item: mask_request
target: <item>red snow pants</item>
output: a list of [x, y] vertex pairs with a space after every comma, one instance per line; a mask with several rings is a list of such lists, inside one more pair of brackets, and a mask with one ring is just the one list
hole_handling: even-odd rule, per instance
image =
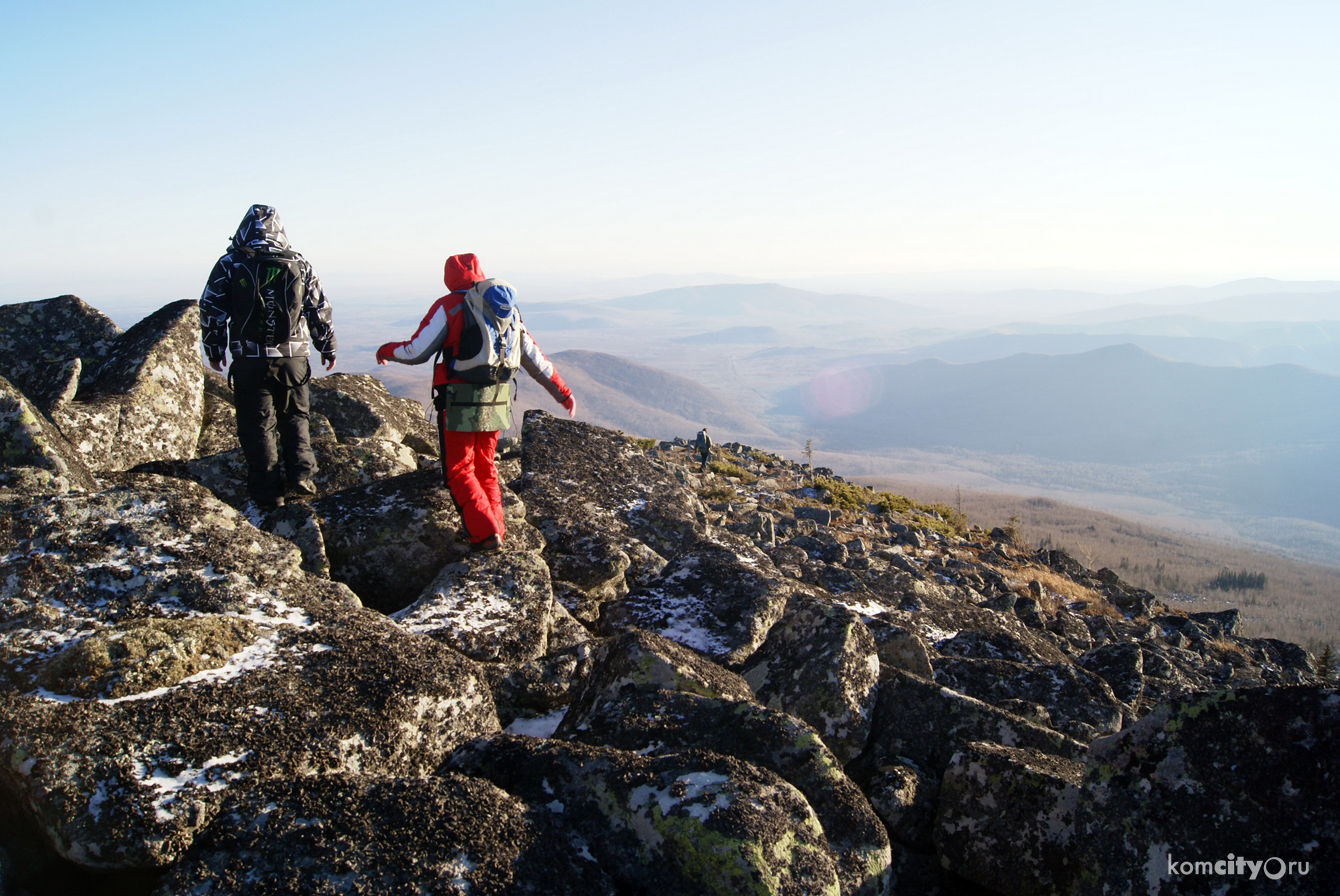
[[479, 543], [496, 534], [501, 540], [505, 533], [503, 511], [495, 461], [495, 452], [499, 431], [479, 432], [460, 432], [444, 430], [440, 413], [439, 428], [445, 484], [459, 510], [471, 543]]

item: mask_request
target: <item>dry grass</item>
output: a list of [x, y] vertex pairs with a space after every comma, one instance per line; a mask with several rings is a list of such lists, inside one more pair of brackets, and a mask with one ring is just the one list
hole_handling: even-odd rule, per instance
[[1037, 580], [1043, 587], [1043, 598], [1039, 603], [1042, 608], [1053, 613], [1062, 606], [1092, 615], [1121, 615], [1099, 593], [1047, 567], [1035, 566], [1024, 566], [1005, 576], [1007, 584], [1016, 592], [1027, 592], [1029, 583]]
[[699, 489], [698, 495], [702, 500], [716, 503], [732, 501], [738, 498], [737, 492], [732, 487], [721, 485], [712, 485]]
[[738, 478], [742, 483], [750, 483], [755, 481], [756, 477], [742, 468], [727, 462], [713, 460], [709, 462], [709, 469], [721, 476]]

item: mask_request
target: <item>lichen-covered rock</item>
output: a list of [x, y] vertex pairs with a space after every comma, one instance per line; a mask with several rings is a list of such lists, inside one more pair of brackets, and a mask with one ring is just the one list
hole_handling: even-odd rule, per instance
[[932, 780], [914, 766], [902, 762], [876, 767], [866, 787], [866, 794], [874, 810], [887, 829], [892, 840], [924, 852], [934, 851], [932, 835], [939, 796], [939, 779]]
[[625, 435], [580, 422], [560, 419], [545, 412], [532, 410], [525, 413], [522, 446], [522, 477], [514, 488], [527, 503], [531, 521], [549, 538], [544, 521], [550, 521], [549, 529], [561, 529], [565, 522], [584, 523], [620, 541], [634, 537], [662, 556], [669, 556], [706, 534], [705, 510], [700, 501], [669, 472], [653, 464]]
[[856, 785], [842, 772], [841, 764], [812, 727], [790, 715], [748, 702], [724, 700], [675, 691], [632, 691], [598, 705], [571, 738], [591, 745], [612, 747], [645, 755], [658, 755], [695, 747], [734, 757], [778, 774], [798, 789], [814, 809], [836, 861], [843, 896], [883, 894], [891, 855], [888, 837]]
[[519, 664], [545, 655], [553, 605], [548, 569], [537, 552], [475, 554], [446, 565], [414, 603], [391, 616], [406, 630], [431, 637], [478, 661]]
[[305, 571], [323, 578], [330, 578], [330, 567], [319, 520], [309, 504], [302, 502], [292, 502], [262, 517], [259, 526], [262, 530], [284, 539], [298, 548], [302, 556], [301, 568]]
[[931, 678], [933, 674], [928, 647], [915, 631], [890, 622], [885, 613], [878, 616], [863, 619], [873, 638], [881, 668], [898, 668], [923, 678]]
[[204, 372], [202, 417], [201, 428], [194, 456], [202, 457], [240, 448], [236, 428], [236, 415], [234, 395], [225, 376], [208, 369]]
[[0, 370], [42, 414], [50, 414], [53, 409], [71, 398], [81, 376], [93, 376], [122, 332], [108, 317], [71, 294], [45, 300], [0, 306]]
[[1059, 733], [1039, 726], [983, 702], [898, 670], [886, 670], [881, 679], [869, 746], [851, 771], [867, 782], [874, 769], [899, 762], [904, 756], [933, 778], [941, 775], [957, 751], [975, 740], [1036, 749], [1070, 759], [1079, 759], [1085, 754], [1083, 745]]
[[339, 373], [312, 379], [309, 391], [312, 411], [326, 416], [340, 440], [375, 438], [402, 443], [418, 453], [434, 457], [438, 456], [438, 436], [435, 426], [426, 420], [423, 408], [417, 401], [392, 395], [376, 376]]
[[733, 701], [752, 701], [755, 695], [743, 679], [677, 643], [645, 631], [630, 630], [602, 642], [594, 651], [592, 671], [575, 697], [556, 734], [562, 738], [582, 729], [590, 715], [606, 702], [617, 701], [631, 691], [678, 691]]
[[29, 467], [44, 470], [64, 480], [68, 486], [89, 490], [97, 487], [93, 477], [85, 466], [79, 454], [50, 421], [9, 381], [0, 376], [0, 467], [7, 469]]
[[1077, 663], [1083, 668], [1104, 679], [1118, 699], [1133, 706], [1143, 693], [1143, 656], [1140, 644], [1133, 642], [1114, 642], [1103, 644], [1088, 651], [1077, 659]]
[[1159, 705], [1193, 693], [1217, 689], [1210, 672], [1210, 668], [1218, 669], [1219, 663], [1210, 663], [1207, 657], [1197, 652], [1159, 643], [1151, 639], [1140, 642], [1142, 676], [1139, 699], [1136, 705], [1137, 715], [1143, 715]]
[[1076, 820], [1083, 763], [1036, 751], [975, 742], [956, 753], [942, 780], [933, 837], [944, 867], [958, 875], [1006, 896], [1046, 896], [1067, 892], [1076, 870], [1074, 857]]
[[7, 635], [0, 648], [0, 670], [10, 689], [0, 696], [0, 789], [64, 858], [95, 867], [149, 867], [173, 862], [213, 815], [227, 788], [238, 781], [342, 771], [398, 775], [424, 774], [461, 740], [498, 728], [491, 697], [475, 664], [430, 640], [414, 637], [380, 615], [362, 610], [346, 587], [303, 573], [296, 548], [257, 529], [194, 483], [127, 473], [118, 486], [101, 493], [50, 498], [36, 504], [0, 493], [0, 606]]
[[469, 545], [460, 538], [461, 519], [438, 471], [427, 469], [336, 493], [310, 503], [320, 520], [333, 580], [347, 584], [367, 606], [392, 614], [415, 601], [443, 567], [469, 553]]
[[795, 586], [779, 574], [769, 559], [752, 544], [734, 536], [722, 535], [714, 540], [697, 542], [670, 561], [655, 580], [620, 600], [604, 605], [601, 626], [608, 634], [635, 626], [681, 643], [728, 666], [745, 662], [763, 642], [774, 623], [780, 619]]
[[564, 831], [577, 851], [586, 851], [620, 888], [676, 896], [760, 894], [770, 896], [839, 896], [834, 860], [816, 816], [802, 795], [781, 777], [733, 758], [697, 749], [655, 756], [553, 741], [503, 736], [469, 743], [453, 753], [444, 768], [487, 779], [537, 810], [547, 806], [550, 822]]
[[1078, 894], [1153, 894], [1159, 896], [1257, 891], [1266, 888], [1300, 894], [1328, 894], [1334, 891], [1334, 870], [1340, 860], [1340, 802], [1335, 795], [1340, 776], [1340, 752], [1334, 748], [1340, 732], [1340, 693], [1333, 689], [1294, 687], [1196, 693], [1162, 706], [1122, 732], [1093, 742], [1085, 768], [1077, 831], [1079, 872], [1073, 891]]
[[195, 455], [203, 413], [203, 368], [199, 354], [199, 305], [192, 300], [173, 302], [143, 320], [117, 338], [108, 355], [92, 376], [84, 375], [73, 401], [58, 404], [51, 411], [52, 420], [76, 449], [88, 467], [95, 472], [125, 470], [149, 461], [188, 458]]
[[599, 605], [653, 579], [668, 557], [707, 533], [706, 511], [696, 495], [679, 482], [671, 471], [652, 462], [627, 436], [583, 423], [558, 419], [542, 411], [527, 411], [523, 427], [521, 476], [509, 484], [526, 503], [528, 519], [545, 538], [545, 557], [553, 572], [556, 596], [580, 619], [593, 622], [599, 615]]
[[122, 473], [119, 484], [100, 493], [56, 495], [35, 501], [29, 495], [0, 492], [0, 617], [7, 636], [0, 642], [0, 675], [20, 688], [32, 687], [32, 669], [69, 642], [79, 640], [123, 619], [202, 613], [251, 613], [259, 600], [294, 602], [291, 590], [316, 588], [323, 599], [353, 600], [347, 590], [312, 581], [300, 568], [301, 556], [290, 544], [254, 529], [244, 518], [193, 483], [162, 477]]
[[817, 729], [827, 745], [845, 764], [863, 751], [868, 737], [880, 666], [873, 637], [856, 614], [841, 605], [809, 595], [795, 594], [788, 600], [783, 617], [769, 630], [766, 640], [740, 672], [762, 704], [797, 716]]
[[[401, 443], [383, 439], [355, 439], [339, 442], [332, 438], [314, 436], [310, 442], [318, 466], [311, 479], [320, 497], [371, 484], [418, 471], [420, 467], [413, 451]], [[188, 460], [160, 460], [137, 465], [133, 471], [170, 476], [197, 482], [209, 489], [220, 499], [238, 508], [244, 507], [250, 499], [247, 487], [248, 465], [240, 447]]]
[[606, 875], [547, 827], [528, 819], [526, 805], [486, 781], [448, 773], [440, 777], [372, 780], [358, 776], [338, 775], [265, 782], [231, 800], [157, 891], [162, 896], [190, 893], [200, 896], [321, 896], [338, 893], [396, 896], [430, 893], [470, 893], [478, 896], [614, 894]]
[[1050, 640], [1025, 626], [1015, 614], [998, 612], [978, 606], [979, 597], [965, 589], [945, 586], [918, 578], [909, 573], [890, 571], [869, 579], [863, 595], [875, 603], [883, 603], [888, 621], [915, 631], [926, 644], [939, 652], [982, 658], [1003, 658], [1021, 662], [1068, 663], [1070, 658]]
[[1000, 660], [941, 657], [934, 660], [934, 680], [939, 684], [991, 704], [1000, 704], [1008, 699], [1043, 705], [1057, 730], [1065, 730], [1067, 723], [1078, 722], [1104, 734], [1120, 731], [1123, 721], [1122, 706], [1105, 681], [1072, 664], [1031, 665]]

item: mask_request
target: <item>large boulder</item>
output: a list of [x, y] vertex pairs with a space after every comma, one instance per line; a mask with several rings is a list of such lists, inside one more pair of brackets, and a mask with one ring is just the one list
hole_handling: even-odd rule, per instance
[[691, 750], [653, 756], [547, 740], [505, 736], [472, 742], [454, 752], [444, 768], [487, 779], [534, 808], [547, 807], [550, 822], [564, 830], [577, 851], [585, 851], [623, 890], [681, 896], [748, 893], [805, 896], [840, 893], [834, 860], [816, 816], [802, 795], [781, 777], [739, 760], [706, 751]]
[[199, 305], [185, 299], [165, 306], [121, 335], [95, 373], [82, 379], [73, 400], [53, 406], [51, 419], [82, 456], [86, 465], [95, 472], [124, 470], [149, 461], [194, 457], [200, 432], [203, 412], [203, 368], [199, 353]]
[[598, 617], [598, 605], [652, 579], [667, 558], [708, 533], [705, 508], [695, 494], [685, 487], [668, 467], [654, 463], [626, 435], [583, 423], [558, 419], [543, 411], [525, 412], [522, 442], [522, 476], [509, 483], [526, 504], [528, 518], [546, 538], [545, 556], [554, 574], [556, 595], [584, 622]]
[[94, 376], [122, 331], [107, 317], [71, 294], [45, 300], [0, 306], [0, 368], [13, 385], [23, 392], [41, 413], [50, 414], [54, 408], [72, 399], [80, 378]]
[[916, 632], [927, 645], [942, 653], [983, 658], [1000, 658], [1023, 662], [1064, 663], [1071, 660], [1051, 639], [1028, 628], [1015, 614], [998, 612], [978, 605], [980, 596], [964, 588], [943, 585], [906, 572], [891, 570], [867, 580], [868, 591], [862, 593], [872, 602], [883, 604], [887, 621]]
[[320, 521], [332, 578], [348, 585], [367, 606], [392, 614], [416, 601], [444, 566], [469, 554], [469, 545], [461, 537], [461, 520], [450, 494], [442, 484], [440, 471], [426, 469], [339, 492], [310, 503]]
[[874, 639], [857, 614], [844, 607], [813, 595], [795, 594], [789, 599], [783, 617], [771, 628], [763, 645], [753, 654], [741, 672], [761, 703], [803, 719], [818, 730], [825, 743], [845, 764], [863, 751], [869, 734], [880, 664]]
[[937, 780], [949, 765], [954, 753], [977, 741], [1029, 748], [1074, 760], [1084, 756], [1084, 745], [1059, 733], [1032, 723], [1018, 716], [900, 670], [887, 670], [882, 674], [869, 746], [851, 771], [867, 782], [876, 768], [908, 759]]
[[1191, 694], [1160, 707], [1120, 733], [1092, 743], [1086, 764], [1077, 827], [1077, 894], [1157, 894], [1244, 892], [1277, 886], [1292, 894], [1334, 893], [1335, 869], [1340, 861], [1340, 806], [1335, 787], [1340, 778], [1340, 752], [1334, 748], [1340, 733], [1340, 693], [1333, 689], [1291, 686]]
[[1046, 896], [1067, 892], [1077, 867], [1074, 860], [1076, 820], [1083, 763], [1036, 751], [975, 742], [956, 753], [942, 780], [934, 837], [944, 868], [1005, 896]]
[[997, 706], [1007, 701], [1024, 701], [1045, 706], [1053, 726], [1085, 741], [1091, 740], [1090, 731], [1105, 735], [1120, 730], [1123, 722], [1123, 707], [1105, 681], [1072, 664], [1031, 665], [1000, 660], [941, 657], [934, 661], [934, 679], [939, 684]]
[[698, 541], [673, 558], [653, 581], [624, 598], [604, 605], [601, 626], [609, 634], [628, 628], [643, 628], [691, 648], [725, 665], [740, 665], [762, 645], [770, 629], [782, 616], [795, 585], [781, 576], [768, 558], [750, 542], [724, 533], [713, 540]]
[[392, 395], [376, 376], [339, 373], [312, 379], [309, 391], [312, 411], [326, 416], [340, 440], [374, 438], [403, 443], [420, 454], [436, 457], [439, 453], [436, 427], [425, 418], [424, 409], [417, 401]]
[[493, 553], [472, 555], [445, 566], [413, 604], [394, 614], [392, 618], [409, 631], [429, 636], [478, 661], [520, 664], [545, 655], [554, 602], [549, 582], [549, 571], [538, 552]]
[[570, 737], [587, 744], [612, 747], [645, 755], [659, 755], [695, 747], [730, 756], [780, 775], [801, 792], [814, 810], [835, 857], [842, 894], [883, 894], [891, 859], [888, 836], [858, 787], [843, 773], [840, 762], [811, 726], [788, 714], [749, 702], [725, 700], [676, 691], [629, 691], [598, 705]]
[[0, 376], [0, 476], [13, 469], [26, 467], [39, 469], [63, 480], [67, 486], [88, 490], [96, 488], [95, 480], [74, 448], [45, 416], [29, 402], [23, 393], [7, 380]]
[[322, 896], [333, 893], [467, 893], [479, 896], [566, 896], [614, 896], [607, 876], [598, 866], [577, 854], [552, 828], [530, 819], [526, 805], [488, 782], [450, 773], [436, 778], [380, 779], [343, 775], [264, 782], [232, 799], [156, 892], [162, 896], [187, 893], [220, 896]]
[[1078, 658], [1077, 662], [1081, 667], [1106, 680], [1117, 699], [1133, 706], [1143, 694], [1143, 651], [1137, 642], [1108, 642], [1089, 650]]
[[631, 692], [675, 691], [728, 700], [752, 702], [754, 694], [743, 679], [673, 641], [644, 631], [630, 630], [602, 642], [594, 651], [591, 673], [576, 695], [556, 734], [561, 738], [581, 730], [604, 703], [618, 701]]
[[104, 493], [60, 496], [33, 506], [0, 496], [4, 623], [7, 627], [0, 667], [11, 688], [0, 699], [0, 791], [59, 854], [76, 863], [105, 868], [161, 866], [175, 861], [215, 813], [229, 788], [246, 781], [337, 772], [408, 776], [425, 774], [464, 739], [499, 728], [490, 695], [477, 665], [435, 642], [409, 634], [381, 615], [362, 610], [346, 587], [303, 573], [296, 548], [258, 530], [196, 485], [157, 477], [123, 476], [123, 484]]
[[551, 605], [552, 617], [549, 628], [546, 654], [535, 659], [512, 665], [497, 664], [485, 666], [501, 724], [508, 725], [517, 718], [549, 714], [568, 706], [588, 678], [593, 668], [593, 640], [589, 632], [555, 600]]

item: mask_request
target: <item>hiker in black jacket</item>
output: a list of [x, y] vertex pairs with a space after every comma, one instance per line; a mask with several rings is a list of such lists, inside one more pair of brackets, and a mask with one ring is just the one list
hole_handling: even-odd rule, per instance
[[[289, 492], [301, 496], [316, 495], [312, 477], [317, 468], [309, 437], [309, 335], [328, 371], [335, 366], [336, 343], [330, 306], [309, 263], [291, 248], [274, 208], [254, 204], [241, 222], [227, 252], [216, 263], [200, 301], [202, 338], [205, 355], [214, 370], [223, 371], [226, 348], [233, 356], [228, 380], [234, 389], [238, 438], [249, 465], [248, 492], [261, 510], [271, 510], [283, 505], [286, 479]], [[276, 445], [276, 427], [283, 452], [282, 472]]]
[[695, 442], [695, 447], [697, 452], [701, 458], [700, 472], [705, 472], [708, 468], [710, 458], [712, 443], [711, 439], [707, 432], [707, 428], [704, 426], [697, 435]]

